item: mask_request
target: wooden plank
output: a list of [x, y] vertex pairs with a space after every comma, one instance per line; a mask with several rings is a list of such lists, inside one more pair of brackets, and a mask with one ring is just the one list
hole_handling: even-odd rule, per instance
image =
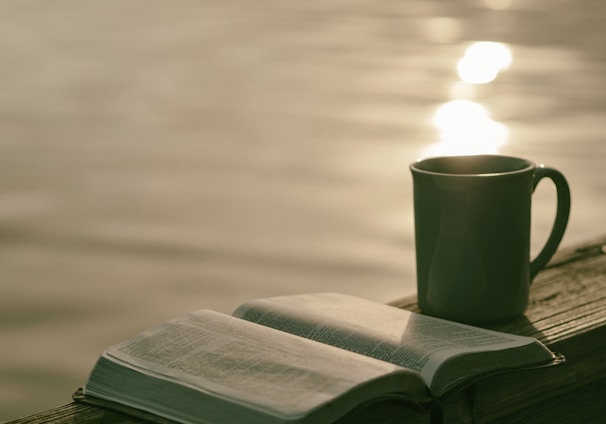
[[[549, 346], [554, 350], [565, 352], [567, 362], [554, 368], [518, 372], [486, 379], [477, 383], [470, 391], [473, 398], [473, 407], [469, 415], [473, 415], [475, 423], [487, 423], [501, 420], [506, 416], [517, 413], [523, 415], [527, 411], [536, 410], [536, 405], [553, 403], [551, 414], [534, 416], [533, 423], [549, 423], [553, 414], [565, 416], [569, 415], [571, 409], [590, 416], [596, 414], [596, 409], [604, 409], [603, 405], [586, 405], [583, 398], [577, 394], [585, 392], [588, 385], [595, 388], [604, 387], [606, 380], [606, 369], [604, 365], [606, 342], [606, 328], [601, 328]], [[568, 403], [554, 403], [552, 399], [568, 399]], [[601, 395], [606, 397], [606, 392], [602, 391]], [[586, 419], [574, 422], [587, 422]]]
[[[149, 422], [138, 418], [132, 417], [116, 412], [99, 407], [75, 403], [71, 403], [56, 408], [12, 421], [6, 424], [102, 424], [110, 423], [115, 424], [149, 424]], [[384, 417], [388, 414], [393, 413], [397, 414], [398, 419], [408, 424], [429, 424], [430, 418], [428, 413], [421, 413], [413, 409], [403, 408], [398, 404], [394, 404], [391, 409], [373, 411], [374, 419], [379, 415]], [[360, 420], [355, 422], [364, 423], [369, 422], [366, 413]]]
[[108, 423], [117, 424], [142, 424], [143, 421], [133, 418], [123, 414], [98, 407], [74, 403], [70, 403], [56, 408], [12, 421], [7, 424], [77, 424], [81, 423], [90, 424], [104, 424]]
[[567, 392], [559, 396], [553, 397], [541, 403], [536, 404], [522, 411], [510, 414], [494, 421], [490, 424], [527, 424], [530, 422], [536, 422], [536, 417], [540, 417], [541, 421], [553, 424], [560, 424], [579, 423], [590, 424], [592, 423], [599, 424], [603, 423], [606, 416], [606, 402], [604, 402], [604, 394], [606, 391], [606, 384], [603, 380], [586, 386], [581, 389]]
[[[529, 308], [523, 317], [504, 324], [487, 326], [496, 330], [535, 337], [543, 341], [553, 350], [566, 354], [566, 364], [553, 368], [517, 372], [488, 378], [479, 382], [457, 397], [445, 401], [445, 422], [471, 422], [475, 423], [508, 422], [518, 419], [527, 422], [569, 422], [590, 422], [604, 412], [603, 402], [589, 402], [583, 394], [590, 390], [602, 390], [591, 394], [593, 399], [606, 398], [606, 368], [604, 364], [606, 345], [606, 237], [600, 237], [588, 243], [558, 252], [548, 267], [538, 275], [532, 287]], [[415, 297], [409, 297], [393, 303], [398, 306], [413, 310], [418, 310]], [[544, 410], [537, 405], [550, 405], [549, 413], [537, 413]], [[561, 417], [570, 417], [572, 413], [576, 418], [568, 421]]]
[[[604, 362], [606, 347], [606, 235], [582, 245], [559, 251], [546, 269], [537, 276], [532, 288], [529, 308], [525, 315], [514, 321], [489, 327], [502, 331], [535, 337], [543, 341], [552, 349], [567, 355], [566, 363], [560, 366], [536, 370], [518, 371], [485, 379], [444, 401], [444, 421], [450, 423], [535, 423], [600, 422], [606, 414], [606, 367]], [[9, 424], [74, 423], [98, 423], [141, 424], [140, 420], [100, 408], [71, 403], [51, 410], [13, 421]], [[408, 297], [391, 303], [396, 306], [418, 311], [415, 297]], [[411, 412], [409, 423], [426, 422], [428, 416]]]
[[[548, 345], [570, 338], [606, 324], [606, 256], [606, 235], [582, 245], [559, 251], [546, 269], [539, 273], [532, 285], [528, 309], [524, 316], [506, 323], [485, 327], [497, 330], [527, 336], [535, 337]], [[395, 306], [419, 312], [415, 296], [410, 296], [390, 303]]]

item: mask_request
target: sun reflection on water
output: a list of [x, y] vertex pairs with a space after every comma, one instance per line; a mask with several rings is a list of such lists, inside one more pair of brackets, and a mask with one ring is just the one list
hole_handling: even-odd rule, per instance
[[492, 119], [489, 112], [483, 105], [469, 100], [457, 99], [443, 104], [436, 111], [433, 117], [433, 124], [440, 132], [440, 142], [429, 148], [426, 152], [427, 156], [444, 155], [465, 155], [485, 153], [497, 153], [499, 147], [505, 144], [508, 136], [508, 130], [506, 126]]
[[434, 113], [432, 122], [440, 134], [439, 142], [431, 146], [424, 152], [426, 156], [449, 155], [465, 155], [487, 153], [498, 153], [499, 148], [507, 142], [509, 134], [508, 128], [502, 123], [493, 120], [487, 107], [473, 100], [477, 92], [476, 86], [494, 82], [500, 73], [512, 64], [512, 54], [510, 48], [504, 44], [495, 42], [482, 41], [471, 44], [457, 64], [457, 72], [460, 80], [454, 84], [450, 94], [454, 99], [440, 105]]
[[469, 46], [464, 55], [459, 61], [457, 65], [457, 71], [459, 76], [463, 81], [474, 84], [484, 84], [489, 83], [495, 80], [501, 71], [509, 67], [512, 61], [512, 57], [510, 49], [505, 45], [501, 43], [483, 41], [485, 42], [476, 42]]

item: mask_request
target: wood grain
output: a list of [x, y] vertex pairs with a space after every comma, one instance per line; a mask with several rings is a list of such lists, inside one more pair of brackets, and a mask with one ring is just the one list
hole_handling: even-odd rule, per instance
[[[606, 235], [586, 243], [559, 251], [546, 269], [539, 274], [533, 284], [529, 308], [525, 315], [511, 322], [490, 327], [497, 330], [535, 337], [543, 341], [553, 350], [566, 356], [566, 364], [535, 370], [523, 370], [484, 379], [463, 392], [459, 392], [444, 400], [444, 421], [450, 423], [567, 423], [571, 422], [598, 423], [606, 416], [606, 404], [602, 401], [606, 396], [606, 289]], [[13, 421], [9, 424], [74, 423], [115, 423], [134, 424], [144, 422], [103, 408], [71, 403], [51, 410]], [[394, 301], [392, 305], [418, 311], [414, 296]], [[427, 415], [411, 413], [410, 422], [427, 422]]]

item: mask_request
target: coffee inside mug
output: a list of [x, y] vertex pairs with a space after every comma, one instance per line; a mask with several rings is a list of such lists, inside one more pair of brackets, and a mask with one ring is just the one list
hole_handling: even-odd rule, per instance
[[534, 164], [527, 160], [519, 158], [506, 156], [481, 155], [473, 156], [439, 157], [426, 159], [411, 166], [419, 171], [435, 174], [459, 175], [464, 176], [485, 175], [509, 173], [526, 172], [533, 168]]

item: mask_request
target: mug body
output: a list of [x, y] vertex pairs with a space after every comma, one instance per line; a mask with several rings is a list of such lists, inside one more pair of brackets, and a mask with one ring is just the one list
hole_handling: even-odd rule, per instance
[[425, 159], [410, 165], [413, 179], [418, 302], [422, 312], [447, 319], [473, 324], [503, 321], [521, 315], [527, 307], [530, 281], [530, 222], [534, 164], [524, 159], [497, 155], [442, 157]]

